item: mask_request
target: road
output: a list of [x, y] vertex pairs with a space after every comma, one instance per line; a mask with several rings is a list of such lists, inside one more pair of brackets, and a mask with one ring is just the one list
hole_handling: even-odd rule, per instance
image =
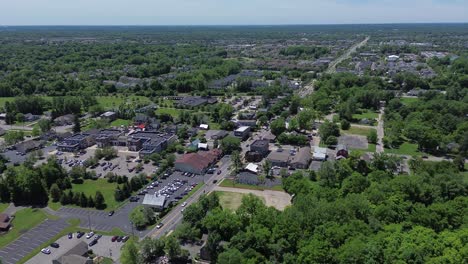
[[[222, 179], [228, 176], [229, 168], [231, 164], [230, 156], [224, 156], [220, 162], [221, 164], [219, 168], [222, 172], [220, 175], [216, 173], [206, 180], [204, 181], [207, 183], [186, 200], [188, 206], [193, 203], [197, 202], [201, 195], [208, 193], [214, 190], [217, 185]], [[164, 224], [160, 229], [155, 228], [142, 238], [149, 236], [152, 238], [160, 238], [170, 233], [175, 230], [177, 226], [182, 220], [183, 216], [182, 211], [180, 211], [184, 208], [180, 205], [178, 205], [169, 212], [160, 222]], [[217, 184], [213, 184], [213, 180], [217, 180]]]
[[[330, 63], [325, 73], [329, 74], [337, 72], [336, 71], [336, 66], [342, 62], [350, 57], [352, 53], [353, 53], [359, 48], [367, 44], [367, 43], [370, 38], [368, 35], [364, 40], [360, 42], [355, 44], [351, 47], [343, 54]], [[304, 97], [313, 93], [315, 86], [316, 79], [311, 80], [308, 84], [307, 84], [298, 92], [299, 96]]]
[[385, 109], [384, 107], [381, 107], [380, 112], [378, 117], [377, 134], [377, 139], [378, 139], [376, 147], [376, 152], [379, 153], [383, 153], [384, 151], [384, 146], [383, 142], [384, 134], [384, 122], [383, 117]]

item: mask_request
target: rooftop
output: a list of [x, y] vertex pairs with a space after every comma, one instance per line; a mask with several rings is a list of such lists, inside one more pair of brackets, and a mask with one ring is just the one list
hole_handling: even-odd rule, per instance
[[243, 132], [247, 131], [250, 127], [246, 126], [242, 126], [240, 127], [234, 131], [238, 132]]
[[166, 197], [162, 195], [161, 196], [157, 196], [152, 194], [146, 194], [144, 197], [142, 204], [145, 205], [155, 206], [159, 207], [163, 207], [165, 202]]
[[251, 147], [256, 147], [261, 148], [268, 147], [269, 145], [269, 141], [267, 140], [255, 140], [251, 145]]

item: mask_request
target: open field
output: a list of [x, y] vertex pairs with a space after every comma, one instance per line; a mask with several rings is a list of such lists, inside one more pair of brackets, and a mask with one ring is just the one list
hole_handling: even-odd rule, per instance
[[240, 205], [242, 197], [237, 195], [239, 194], [243, 195], [252, 194], [260, 197], [265, 202], [266, 206], [270, 206], [274, 207], [279, 210], [284, 210], [287, 206], [291, 205], [291, 196], [285, 192], [281, 191], [265, 190], [253, 190], [238, 188], [223, 187], [217, 186], [214, 191], [234, 193], [236, 194], [228, 194], [227, 199], [233, 198], [229, 203], [225, 205], [233, 208]]
[[151, 103], [150, 99], [146, 97], [142, 96], [127, 96], [121, 95], [119, 96], [100, 96], [96, 97], [98, 103], [106, 109], [109, 109], [117, 107], [123, 103], [130, 103], [134, 102]]
[[417, 144], [414, 144], [406, 142], [399, 147], [400, 148], [394, 149], [385, 148], [385, 152], [388, 153], [396, 154], [401, 155], [420, 156], [424, 154], [417, 149]]
[[401, 102], [406, 105], [419, 101], [419, 98], [415, 98], [403, 97], [405, 98], [400, 98]]
[[43, 211], [39, 209], [25, 208], [15, 213], [15, 217], [12, 222], [12, 226], [11, 230], [6, 233], [7, 234], [0, 235], [0, 248], [4, 247], [11, 242], [16, 239], [22, 234], [39, 224], [47, 218], [47, 215]]
[[344, 134], [348, 134], [359, 135], [366, 136], [371, 132], [369, 131], [374, 130], [376, 129], [369, 127], [370, 128], [360, 127], [353, 126], [351, 125], [350, 129], [346, 130], [341, 130], [341, 133]]
[[122, 119], [118, 119], [111, 122], [111, 126], [117, 126], [115, 127], [125, 126], [129, 126], [132, 122], [129, 120]]
[[99, 179], [95, 180], [86, 180], [81, 184], [72, 184], [72, 192], [83, 192], [86, 196], [90, 196], [90, 195], [94, 197], [95, 193], [99, 190], [103, 195], [105, 200], [106, 206], [107, 204], [106, 210], [114, 210], [124, 202], [119, 202], [115, 201], [114, 197], [114, 193], [116, 188], [118, 184], [116, 183], [109, 183], [104, 179]]
[[368, 111], [364, 111], [360, 114], [355, 114], [351, 117], [356, 120], [367, 119], [377, 119], [378, 117], [378, 113], [374, 112], [370, 110], [366, 110]]
[[[241, 205], [242, 199], [242, 198], [248, 194], [244, 193], [230, 192], [221, 191], [218, 191], [214, 192], [218, 195], [220, 202], [220, 203], [223, 208], [224, 209], [235, 210]], [[259, 197], [264, 202], [265, 204], [265, 200], [263, 197]]]
[[224, 179], [219, 185], [219, 186], [224, 187], [231, 187], [243, 189], [254, 190], [267, 190], [284, 191], [284, 190], [281, 185], [274, 186], [270, 188], [263, 186], [259, 186], [246, 184], [236, 183], [234, 180], [230, 179]]
[[166, 114], [170, 115], [174, 118], [177, 118], [180, 114], [181, 110], [180, 109], [172, 108], [159, 108], [156, 110], [156, 114]]

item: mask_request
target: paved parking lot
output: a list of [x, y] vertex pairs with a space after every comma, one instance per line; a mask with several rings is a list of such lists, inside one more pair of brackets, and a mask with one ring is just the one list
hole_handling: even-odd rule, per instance
[[[72, 240], [65, 236], [61, 238], [56, 241], [60, 246], [59, 248], [55, 248], [47, 247], [51, 250], [51, 254], [47, 255], [42, 253], [39, 253], [35, 256], [26, 262], [26, 264], [37, 264], [52, 263], [52, 260], [59, 258], [61, 256], [77, 245], [79, 242], [83, 241], [88, 244], [93, 238], [87, 240], [85, 235], [79, 239], [76, 238], [76, 233], [74, 233]], [[109, 257], [117, 261], [120, 257], [120, 249], [124, 243], [120, 242], [111, 242], [111, 236], [103, 236], [99, 239], [97, 244], [93, 246], [88, 248], [92, 250], [96, 255], [100, 256]]]
[[36, 248], [61, 232], [64, 228], [68, 226], [67, 222], [62, 219], [60, 220], [47, 220], [42, 223], [21, 236], [16, 240], [0, 250], [0, 258], [4, 264], [12, 264], [16, 263]]

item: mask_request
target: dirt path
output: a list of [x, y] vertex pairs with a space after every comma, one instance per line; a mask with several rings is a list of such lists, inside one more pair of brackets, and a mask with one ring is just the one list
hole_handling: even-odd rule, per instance
[[279, 210], [284, 210], [287, 206], [291, 205], [291, 196], [285, 192], [268, 190], [260, 191], [262, 190], [253, 190], [237, 188], [225, 187], [218, 186], [213, 190], [217, 191], [230, 192], [250, 194], [250, 193], [260, 197], [263, 197], [267, 206], [272, 206]]
[[384, 125], [383, 116], [385, 108], [383, 106], [380, 110], [380, 112], [378, 117], [377, 134], [378, 142], [377, 140], [376, 151], [378, 153], [383, 153], [384, 151], [384, 146], [383, 142], [384, 134]]

